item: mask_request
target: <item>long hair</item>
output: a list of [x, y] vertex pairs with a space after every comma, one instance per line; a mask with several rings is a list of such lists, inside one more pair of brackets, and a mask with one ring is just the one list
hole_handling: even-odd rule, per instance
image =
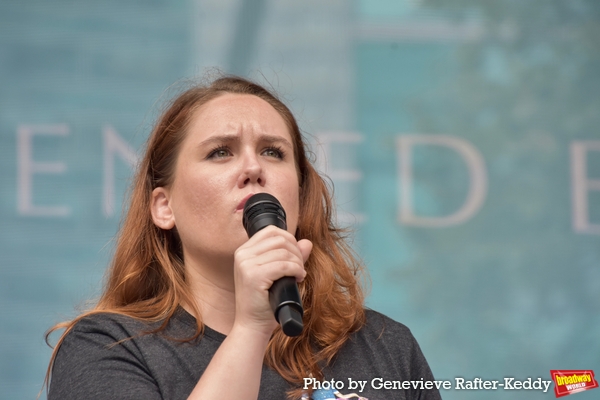
[[[132, 185], [130, 202], [117, 239], [115, 253], [107, 273], [104, 290], [96, 306], [73, 320], [57, 324], [47, 332], [46, 337], [58, 329], [65, 329], [54, 348], [46, 376], [47, 388], [50, 383], [52, 367], [59, 348], [65, 337], [79, 320], [95, 313], [115, 313], [150, 322], [159, 322], [159, 328], [155, 332], [165, 329], [180, 304], [189, 305], [198, 323], [195, 335], [190, 340], [201, 334], [203, 329], [202, 318], [185, 278], [181, 242], [175, 230], [163, 230], [154, 225], [150, 211], [152, 190], [158, 187], [167, 187], [173, 182], [176, 159], [188, 126], [196, 110], [211, 100], [225, 93], [254, 95], [268, 102], [284, 119], [293, 141], [294, 153], [300, 184], [300, 209], [296, 239], [307, 238], [313, 243], [313, 250], [305, 265], [308, 274], [299, 287], [304, 308], [304, 330], [300, 336], [291, 338], [284, 335], [280, 328], [276, 329], [267, 347], [265, 362], [289, 382], [299, 385], [304, 377], [324, 378], [320, 366], [329, 363], [352, 333], [364, 324], [364, 295], [360, 284], [362, 265], [344, 239], [344, 232], [334, 226], [331, 194], [326, 183], [309, 162], [301, 133], [293, 115], [286, 105], [273, 94], [259, 85], [239, 77], [227, 76], [215, 80], [209, 85], [192, 87], [173, 100], [159, 118], [148, 140], [145, 154], [139, 166]], [[299, 397], [301, 389], [289, 391], [290, 397]]]

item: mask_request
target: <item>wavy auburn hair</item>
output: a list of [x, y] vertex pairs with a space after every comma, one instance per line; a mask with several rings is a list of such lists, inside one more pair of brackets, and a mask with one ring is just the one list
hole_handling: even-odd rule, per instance
[[203, 329], [202, 319], [185, 278], [183, 257], [180, 240], [175, 230], [163, 230], [154, 225], [151, 215], [151, 195], [154, 188], [168, 186], [173, 182], [176, 159], [188, 126], [198, 108], [224, 93], [254, 95], [266, 101], [279, 113], [286, 123], [293, 141], [294, 153], [300, 184], [300, 210], [296, 239], [307, 238], [313, 243], [312, 253], [305, 264], [307, 272], [305, 280], [299, 284], [304, 310], [304, 331], [300, 336], [291, 338], [284, 335], [280, 328], [276, 329], [269, 343], [265, 356], [265, 363], [274, 369], [285, 379], [299, 387], [289, 393], [290, 397], [299, 397], [302, 378], [310, 376], [323, 380], [320, 365], [329, 363], [351, 334], [365, 324], [364, 297], [360, 282], [363, 267], [344, 239], [343, 232], [332, 223], [332, 199], [326, 183], [309, 162], [302, 136], [293, 114], [275, 95], [259, 85], [239, 77], [224, 76], [205, 86], [195, 86], [185, 91], [171, 102], [158, 120], [148, 140], [146, 151], [133, 182], [129, 208], [117, 238], [115, 254], [108, 270], [104, 290], [96, 306], [73, 320], [57, 324], [47, 332], [46, 338], [57, 329], [65, 329], [54, 349], [46, 377], [47, 388], [50, 382], [52, 367], [58, 350], [65, 337], [79, 320], [95, 313], [115, 313], [150, 322], [161, 322], [155, 332], [164, 330], [180, 304], [190, 305], [198, 323], [195, 335], [190, 340], [201, 334]]

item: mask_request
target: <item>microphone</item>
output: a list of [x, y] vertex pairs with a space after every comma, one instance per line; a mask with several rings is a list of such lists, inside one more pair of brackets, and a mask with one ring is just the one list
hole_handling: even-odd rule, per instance
[[[300, 335], [303, 328], [303, 310], [299, 291], [294, 277], [284, 277], [275, 281], [269, 290], [269, 299], [275, 318], [286, 335], [292, 337]], [[287, 228], [285, 211], [277, 199], [273, 196], [267, 193], [259, 193], [250, 197], [245, 204], [243, 212], [243, 225], [250, 239], [258, 231], [270, 225], [274, 225], [281, 229], [286, 230]]]

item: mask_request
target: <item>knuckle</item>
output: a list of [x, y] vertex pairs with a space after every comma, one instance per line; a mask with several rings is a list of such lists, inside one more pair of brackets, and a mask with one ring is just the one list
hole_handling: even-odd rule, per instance
[[289, 251], [287, 249], [283, 248], [276, 250], [277, 257], [282, 260], [287, 260], [291, 259], [290, 255], [291, 255]]
[[245, 259], [238, 261], [238, 266], [240, 270], [245, 271], [249, 269], [251, 269], [250, 266], [251, 262], [249, 260]]
[[272, 235], [276, 233], [277, 233], [278, 229], [275, 225], [270, 225], [265, 228], [264, 229], [265, 234], [268, 235]]
[[246, 251], [245, 251], [246, 249], [242, 247], [238, 247], [234, 252], [234, 257], [237, 258], [243, 257], [245, 255]]
[[277, 236], [276, 236], [274, 240], [276, 245], [281, 246], [285, 245], [286, 241], [287, 241], [284, 236], [279, 235]]
[[301, 270], [300, 265], [299, 267], [298, 263], [291, 261], [287, 261], [286, 263], [285, 261], [286, 270], [294, 275], [300, 272]]

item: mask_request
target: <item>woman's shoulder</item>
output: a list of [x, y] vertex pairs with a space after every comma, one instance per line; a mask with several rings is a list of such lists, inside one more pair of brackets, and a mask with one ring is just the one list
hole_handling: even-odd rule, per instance
[[164, 319], [155, 318], [147, 320], [116, 312], [96, 311], [85, 314], [76, 320], [68, 331], [65, 340], [70, 339], [95, 336], [99, 337], [102, 336], [115, 341], [131, 340], [135, 341], [139, 339], [148, 340], [152, 338], [157, 339], [157, 335], [151, 335], [160, 331], [159, 337], [167, 337], [179, 339], [184, 339], [194, 336], [197, 326], [195, 318], [179, 307], [173, 314], [168, 317], [166, 324]]
[[405, 359], [422, 358], [421, 349], [415, 337], [410, 329], [405, 325], [379, 312], [369, 309], [365, 309], [366, 317], [366, 321], [363, 327], [355, 333], [351, 340], [357, 346], [395, 355], [400, 359]]
[[379, 312], [369, 309], [365, 309], [366, 317], [366, 322], [363, 327], [352, 335], [346, 350], [356, 355], [353, 358], [364, 364], [368, 360], [380, 372], [390, 369], [398, 376], [407, 377], [411, 376], [422, 377], [430, 377], [431, 373], [425, 358], [417, 341], [410, 329], [405, 325]]
[[[123, 394], [134, 389], [140, 393], [154, 393], [155, 389], [147, 358], [147, 353], [156, 347], [153, 335], [145, 335], [154, 325], [126, 315], [107, 312], [91, 312], [79, 317], [65, 334], [58, 346], [52, 366], [52, 375], [48, 399], [55, 399], [97, 398], [90, 394], [105, 394], [106, 398], [116, 398], [110, 394], [117, 387], [124, 388]], [[139, 394], [140, 398], [156, 398], [149, 395]]]
[[[410, 329], [405, 325], [379, 312], [365, 308], [366, 322], [359, 330], [353, 333], [343, 347], [336, 355], [335, 361], [331, 364], [325, 376], [349, 378], [356, 380], [375, 382], [384, 381], [402, 381], [433, 380], [433, 376], [426, 360], [417, 342]], [[412, 388], [403, 395], [396, 391], [377, 390], [372, 386], [362, 394], [369, 398], [397, 397], [439, 399], [437, 390], [423, 391]]]
[[80, 317], [71, 328], [70, 333], [89, 334], [103, 334], [113, 336], [119, 340], [124, 338], [133, 336], [141, 330], [151, 328], [151, 324], [124, 314], [108, 312], [92, 312]]
[[409, 328], [405, 325], [377, 311], [368, 308], [365, 309], [366, 321], [364, 325], [359, 332], [363, 334], [373, 336], [379, 339], [393, 338], [395, 340], [403, 339], [410, 340], [415, 340]]

